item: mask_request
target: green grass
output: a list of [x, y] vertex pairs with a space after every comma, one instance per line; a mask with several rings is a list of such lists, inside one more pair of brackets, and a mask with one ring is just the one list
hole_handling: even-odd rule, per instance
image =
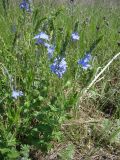
[[[4, 8], [2, 2], [0, 2], [0, 160], [10, 160], [22, 158], [29, 159], [50, 159], [50, 155], [58, 159], [93, 159], [97, 156], [100, 157], [105, 156], [112, 159], [114, 155], [116, 159], [119, 159], [120, 135], [120, 56], [115, 59], [92, 86], [85, 92], [87, 88], [91, 83], [95, 77], [120, 50], [119, 41], [120, 43], [120, 18], [119, 7], [104, 7], [99, 4], [92, 6], [69, 4], [62, 5], [56, 4], [52, 4], [46, 2], [41, 6], [35, 4], [31, 13], [20, 10], [18, 4], [17, 6], [10, 3], [8, 7]], [[48, 60], [47, 49], [41, 45], [37, 46], [33, 37], [41, 31], [45, 31], [50, 37], [50, 43], [57, 45], [52, 60]], [[50, 65], [58, 55], [64, 55], [67, 62], [67, 70], [62, 78], [58, 78], [55, 74], [50, 71]], [[84, 56], [85, 52], [90, 50], [93, 58], [91, 63], [92, 68], [85, 71], [76, 62]], [[22, 91], [24, 95], [16, 99], [12, 98], [12, 88]], [[75, 30], [80, 34], [80, 40], [75, 42], [71, 42], [71, 33]]]

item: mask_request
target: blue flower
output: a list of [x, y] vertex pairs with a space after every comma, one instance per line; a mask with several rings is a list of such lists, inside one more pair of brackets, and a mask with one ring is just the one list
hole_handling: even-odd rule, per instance
[[55, 50], [55, 46], [51, 45], [51, 46], [47, 48], [49, 58], [50, 60], [53, 56], [54, 50]]
[[42, 44], [44, 45], [44, 41], [41, 39], [37, 39], [38, 40], [34, 43], [37, 45]]
[[80, 39], [78, 38], [80, 38], [78, 33], [77, 32], [73, 32], [71, 36], [72, 40], [75, 41]]
[[63, 74], [65, 73], [67, 68], [67, 64], [65, 60], [65, 58], [61, 58], [59, 57], [55, 59], [53, 63], [54, 64], [51, 64], [50, 68], [52, 72], [56, 74], [59, 78], [62, 78]]
[[38, 39], [36, 40], [40, 39], [49, 40], [49, 36], [45, 33], [44, 32], [40, 32], [40, 33], [36, 35], [33, 39]]
[[16, 99], [21, 96], [23, 96], [23, 92], [22, 91], [18, 91], [14, 90], [12, 92], [12, 97]]
[[55, 46], [53, 45], [47, 44], [49, 43], [44, 43], [44, 46], [47, 48], [49, 60], [50, 59], [53, 57], [53, 54], [55, 50]]
[[89, 63], [92, 58], [91, 54], [89, 53], [87, 53], [84, 58], [83, 58], [79, 60], [78, 59], [78, 64], [81, 65], [84, 70], [86, 70], [92, 66], [89, 64]]
[[29, 3], [26, 2], [26, 0], [23, 0], [20, 4], [20, 6], [19, 4], [20, 9], [24, 9], [29, 12], [30, 11], [30, 7]]

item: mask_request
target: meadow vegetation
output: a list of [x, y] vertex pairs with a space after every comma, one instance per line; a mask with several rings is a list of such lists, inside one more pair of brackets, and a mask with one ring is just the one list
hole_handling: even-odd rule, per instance
[[59, 3], [55, 1], [35, 1], [29, 0], [19, 1], [1, 0], [0, 3], [0, 160], [81, 160], [100, 160], [105, 159], [116, 160], [120, 160], [120, 10], [120, 6], [116, 5], [106, 5], [99, 3], [89, 5], [70, 0], [65, 3]]

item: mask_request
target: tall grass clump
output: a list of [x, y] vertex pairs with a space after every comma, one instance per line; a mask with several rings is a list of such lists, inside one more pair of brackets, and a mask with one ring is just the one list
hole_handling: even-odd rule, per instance
[[[101, 128], [94, 126], [93, 128], [93, 135], [96, 139], [96, 143], [102, 143], [106, 137], [107, 144], [118, 143], [118, 136], [120, 132], [118, 119], [120, 118], [120, 103], [119, 99], [120, 73], [120, 67], [119, 62], [120, 58], [119, 47], [120, 29], [119, 12], [118, 8], [109, 8], [104, 9], [100, 6], [96, 7], [92, 6], [82, 8], [74, 3], [74, 1], [70, 1], [69, 4], [59, 5], [49, 1], [49, 3], [43, 2], [35, 3], [35, 1], [25, 0], [15, 4], [15, 5], [8, 0], [0, 2], [0, 87], [0, 159], [10, 160], [17, 159], [23, 159], [27, 160], [32, 158], [32, 151], [36, 150], [40, 150], [44, 153], [49, 152], [54, 145], [60, 142], [63, 137], [63, 127], [66, 121], [69, 122], [68, 126], [72, 124], [71, 120], [80, 118], [84, 106], [85, 111], [82, 116], [92, 110], [104, 114], [104, 122], [108, 123], [110, 129], [112, 124], [117, 126], [110, 132], [110, 136], [106, 136], [107, 130], [103, 122], [101, 131], [97, 136], [97, 131]], [[75, 147], [71, 143], [66, 150], [66, 154], [71, 154], [67, 157], [73, 157]], [[63, 153], [60, 153], [59, 156], [64, 158], [67, 156]], [[75, 132], [76, 138], [80, 136]], [[68, 136], [71, 132], [69, 130], [67, 134]], [[106, 119], [106, 117], [111, 119]]]

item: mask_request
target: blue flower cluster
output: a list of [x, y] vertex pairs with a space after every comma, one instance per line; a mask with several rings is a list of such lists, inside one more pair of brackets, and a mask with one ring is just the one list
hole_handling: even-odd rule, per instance
[[47, 48], [49, 60], [50, 59], [53, 57], [53, 54], [55, 50], [55, 46], [45, 42], [44, 40], [50, 41], [48, 40], [50, 40], [48, 35], [44, 32], [40, 32], [40, 33], [36, 35], [33, 39], [36, 39], [37, 40], [35, 44], [37, 45], [41, 44], [45, 46]]
[[32, 11], [30, 10], [30, 6], [29, 3], [26, 2], [26, 0], [23, 0], [20, 4], [20, 6], [19, 4], [20, 9], [24, 9], [28, 12]]
[[[52, 72], [56, 74], [60, 79], [64, 73], [65, 73], [67, 68], [67, 64], [65, 60], [65, 58], [58, 57], [57, 59], [56, 57], [53, 63], [54, 64], [51, 64], [50, 68]], [[55, 52], [55, 47], [54, 45], [50, 45], [49, 43], [44, 42], [44, 40], [50, 41], [48, 40], [50, 40], [48, 35], [46, 33], [42, 32], [38, 34], [33, 38], [37, 40], [36, 43], [37, 45], [41, 44], [45, 46], [47, 48], [49, 60], [50, 59], [53, 57], [54, 50]]]
[[77, 32], [73, 32], [71, 36], [72, 40], [75, 41], [79, 40], [80, 38], [78, 33]]
[[[50, 66], [51, 72], [55, 74], [60, 78], [62, 78], [63, 74], [66, 72], [67, 68], [67, 63], [65, 59], [65, 57], [61, 57], [57, 56], [59, 57], [55, 58], [53, 62]], [[48, 43], [49, 40], [50, 42], [50, 39], [48, 35], [44, 32], [40, 32], [40, 33], [33, 37], [35, 38], [32, 38], [36, 40], [35, 44], [38, 45], [40, 45], [41, 44], [47, 48], [48, 56], [50, 60], [53, 56], [53, 54], [55, 50], [55, 46]], [[81, 67], [85, 70], [86, 70], [92, 66], [89, 63], [92, 58], [92, 57], [90, 53], [86, 53], [84, 57], [84, 58], [78, 60], [78, 64], [82, 66]], [[23, 0], [20, 4], [20, 6], [19, 4], [20, 9], [25, 9], [26, 11], [30, 11], [30, 0], [28, 2], [25, 0]], [[19, 97], [24, 95], [22, 91], [18, 90], [16, 90], [12, 89], [12, 96], [15, 100], [16, 99]], [[80, 38], [79, 34], [77, 32], [73, 32], [71, 35], [72, 42], [73, 41], [78, 41]]]
[[52, 72], [56, 74], [59, 78], [62, 78], [62, 75], [66, 72], [67, 66], [67, 62], [66, 64], [65, 58], [63, 58], [59, 57], [55, 59], [53, 63], [53, 65], [52, 63], [50, 67]]
[[[55, 59], [53, 63], [50, 67], [52, 72], [56, 74], [60, 79], [64, 73], [65, 73], [67, 68], [67, 64], [65, 60], [65, 58], [61, 58], [59, 57]], [[49, 60], [50, 59], [53, 57], [53, 54], [55, 50], [55, 46], [45, 42], [44, 40], [50, 41], [48, 40], [50, 40], [48, 35], [46, 33], [42, 32], [41, 32], [35, 36], [35, 37], [33, 38], [37, 40], [35, 44], [39, 45], [40, 44], [44, 45], [47, 48]], [[92, 66], [89, 63], [92, 58], [92, 57], [90, 53], [86, 53], [84, 58], [78, 60], [78, 64], [82, 66], [81, 67], [85, 70], [86, 70]], [[71, 35], [72, 40], [75, 41], [79, 40], [80, 37], [78, 33], [77, 32], [73, 32]]]
[[78, 60], [78, 64], [82, 66], [81, 67], [85, 70], [86, 70], [92, 66], [89, 64], [89, 63], [92, 58], [91, 54], [90, 53], [86, 53], [85, 57], [81, 59]]
[[18, 91], [14, 90], [12, 92], [12, 97], [16, 99], [21, 96], [23, 96], [23, 92], [22, 91]]
[[55, 46], [53, 45], [47, 44], [49, 43], [44, 43], [44, 46], [47, 48], [49, 60], [50, 59], [53, 57], [53, 54], [55, 50]]
[[38, 39], [48, 40], [49, 42], [49, 37], [45, 32], [41, 32], [35, 36], [34, 39], [40, 40]]

